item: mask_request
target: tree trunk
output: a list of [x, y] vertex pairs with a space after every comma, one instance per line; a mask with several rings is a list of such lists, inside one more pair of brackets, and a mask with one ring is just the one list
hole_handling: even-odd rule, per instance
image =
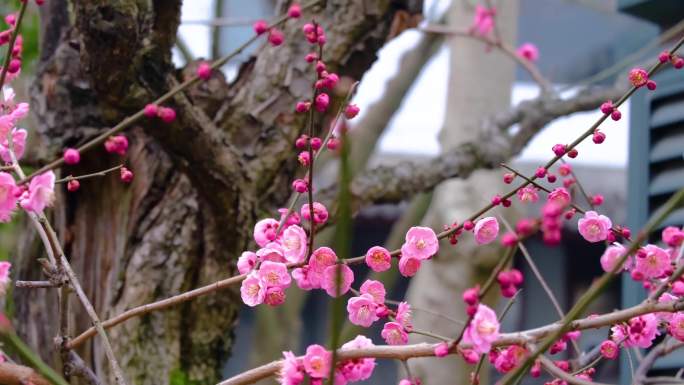
[[[63, 168], [63, 175], [97, 171], [123, 162], [136, 173], [132, 185], [121, 184], [116, 175], [85, 181], [77, 193], [60, 192], [58, 202], [50, 213], [68, 257], [101, 318], [105, 319], [134, 306], [158, 300], [234, 274], [236, 256], [252, 246], [251, 231], [256, 220], [274, 214], [290, 194], [289, 183], [296, 169], [293, 142], [303, 129], [302, 118], [293, 114], [294, 102], [311, 97], [312, 67], [302, 59], [311, 49], [300, 32], [302, 22], [289, 21], [283, 26], [287, 42], [279, 48], [264, 46], [255, 59], [244, 65], [234, 83], [228, 85], [220, 74], [175, 97], [171, 103], [180, 116], [171, 126], [154, 120], [141, 121], [125, 133], [132, 145], [125, 159], [97, 149], [83, 155], [79, 166]], [[39, 122], [37, 129], [41, 144], [37, 158], [46, 161], [60, 154], [63, 148], [81, 145], [168, 90], [193, 69], [175, 71], [169, 58], [180, 16], [181, 0], [154, 0], [82, 1], [52, 0], [41, 9], [43, 24], [42, 53], [32, 93], [32, 108]], [[216, 383], [230, 351], [234, 323], [241, 304], [237, 290], [227, 290], [160, 312], [136, 318], [108, 331], [128, 381], [133, 384]], [[317, 19], [326, 29], [328, 40], [323, 57], [331, 70], [359, 79], [385, 40], [396, 12], [418, 13], [423, 5], [418, 1], [329, 0], [315, 10]], [[57, 334], [57, 312], [54, 292], [15, 290], [19, 331], [49, 362], [57, 363], [51, 341]], [[20, 279], [38, 279], [42, 276], [35, 260], [40, 254], [35, 233], [25, 230], [16, 267]], [[105, 380], [110, 375], [97, 337], [81, 349], [82, 356]], [[70, 331], [74, 336], [91, 325], [80, 304], [72, 299]]]
[[[448, 151], [466, 142], [476, 140], [480, 133], [473, 129], [481, 119], [509, 109], [511, 88], [515, 77], [515, 63], [496, 50], [487, 53], [484, 45], [478, 41], [455, 38], [450, 41], [450, 69], [445, 122], [439, 137], [443, 151]], [[436, 310], [453, 319], [467, 319], [459, 294], [476, 282], [483, 282], [482, 272], [500, 255], [501, 249], [498, 244], [476, 247], [471, 235], [465, 233], [454, 247], [443, 240], [438, 258], [424, 265], [410, 283], [407, 299], [409, 303], [419, 308]], [[432, 205], [426, 219], [429, 226], [439, 228], [456, 220], [460, 222], [472, 214], [472, 208], [482, 206], [501, 189], [500, 172], [482, 170], [473, 173], [469, 178], [447, 181], [435, 189]], [[451, 356], [437, 360], [417, 359], [409, 361], [414, 373], [427, 385], [470, 383], [469, 374], [471, 370], [459, 357]], [[510, 44], [515, 44], [518, 1], [502, 1], [497, 11], [497, 25], [503, 40]], [[442, 317], [437, 317], [417, 310], [414, 314], [415, 327], [456, 338], [462, 326]], [[456, 2], [449, 9], [448, 22], [453, 28], [462, 29], [468, 26], [473, 18], [473, 7], [467, 2]], [[434, 341], [414, 334], [411, 342]], [[489, 383], [485, 378], [481, 383]]]

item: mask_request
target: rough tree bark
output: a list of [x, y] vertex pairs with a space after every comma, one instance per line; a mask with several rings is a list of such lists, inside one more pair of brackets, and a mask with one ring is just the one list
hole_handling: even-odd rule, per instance
[[[286, 201], [295, 167], [292, 144], [302, 129], [302, 120], [291, 111], [295, 101], [310, 97], [311, 70], [302, 59], [310, 49], [299, 31], [300, 23], [289, 21], [284, 27], [287, 43], [278, 48], [263, 47], [256, 58], [243, 66], [234, 84], [227, 84], [220, 74], [173, 99], [180, 118], [170, 126], [147, 120], [125, 132], [132, 144], [125, 160], [98, 149], [84, 155], [80, 166], [63, 169], [63, 174], [78, 174], [101, 169], [124, 161], [137, 175], [132, 185], [122, 185], [114, 175], [83, 184], [78, 194], [61, 194], [52, 214], [70, 260], [102, 319], [137, 305], [160, 299], [233, 274], [236, 255], [250, 246], [252, 225], [260, 217], [271, 214]], [[50, 0], [42, 10], [43, 35], [38, 75], [32, 90], [33, 113], [38, 117], [39, 159], [46, 161], [61, 153], [62, 148], [80, 145], [169, 89], [188, 72], [174, 69], [169, 56], [179, 22], [181, 0], [102, 0], [86, 1]], [[230, 350], [234, 323], [240, 304], [234, 292], [221, 292], [175, 308], [131, 320], [109, 331], [114, 348], [131, 384], [216, 383]], [[363, 0], [327, 0], [316, 11], [316, 19], [326, 27], [328, 42], [323, 56], [331, 69], [358, 79], [371, 64], [390, 31], [391, 24], [397, 12], [419, 13], [422, 1], [403, 0], [367, 2]], [[56, 361], [52, 340], [57, 335], [57, 312], [54, 295], [46, 291], [16, 290], [19, 331], [46, 360]], [[16, 273], [25, 280], [42, 276], [35, 258], [40, 255], [34, 234], [26, 231], [21, 243]], [[92, 340], [80, 353], [100, 376], [109, 376], [97, 338]], [[71, 330], [74, 334], [90, 326], [78, 302], [72, 301]]]

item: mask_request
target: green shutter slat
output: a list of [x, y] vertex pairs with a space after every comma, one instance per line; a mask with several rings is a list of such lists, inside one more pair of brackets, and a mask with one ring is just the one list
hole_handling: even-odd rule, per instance
[[683, 187], [684, 187], [684, 168], [679, 169], [670, 169], [657, 172], [652, 178], [649, 187], [649, 193], [651, 196], [664, 194], [673, 193]]
[[675, 159], [684, 159], [684, 132], [680, 132], [680, 133], [662, 138], [655, 143], [651, 149], [650, 154], [650, 158], [651, 162], [660, 162]]
[[665, 104], [655, 108], [651, 116], [650, 123], [651, 129], [657, 129], [664, 126], [683, 121], [684, 119], [684, 100], [676, 100]]

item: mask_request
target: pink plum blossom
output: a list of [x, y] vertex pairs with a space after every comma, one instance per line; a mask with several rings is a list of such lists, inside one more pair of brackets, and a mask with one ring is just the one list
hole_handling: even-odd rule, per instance
[[283, 230], [281, 243], [284, 252], [284, 256], [287, 261], [291, 263], [300, 263], [305, 261], [307, 249], [307, 236], [304, 230], [299, 225], [293, 225]]
[[499, 231], [499, 225], [497, 219], [493, 217], [486, 217], [477, 221], [474, 228], [475, 239], [478, 244], [487, 244], [495, 240], [498, 235]]
[[16, 184], [11, 174], [4, 172], [0, 172], [0, 222], [8, 222], [11, 218], [12, 214], [16, 208], [16, 203], [18, 199], [18, 194], [22, 193], [21, 190]]
[[395, 322], [387, 322], [384, 326], [381, 335], [387, 344], [392, 345], [404, 345], [408, 343], [408, 335], [404, 329], [399, 323]]
[[463, 341], [472, 344], [473, 350], [480, 354], [484, 354], [489, 352], [491, 348], [491, 344], [495, 341], [499, 334], [499, 322], [495, 313], [492, 309], [483, 304], [479, 304], [475, 313], [463, 336]]
[[[321, 287], [332, 297], [337, 297], [348, 292], [354, 279], [354, 275], [351, 269], [348, 265], [341, 263], [343, 264], [338, 264], [332, 265], [326, 268], [323, 273], [323, 278], [321, 281]], [[340, 276], [339, 289], [338, 286], [337, 277], [338, 273]]]
[[11, 263], [6, 261], [0, 261], [0, 295], [5, 295], [8, 286], [10, 282], [10, 276], [9, 278], [10, 273]]
[[376, 312], [378, 306], [371, 294], [362, 294], [361, 296], [349, 298], [347, 305], [348, 317], [351, 323], [358, 326], [367, 327], [371, 326], [373, 322], [380, 320]]
[[278, 381], [280, 385], [300, 385], [304, 380], [305, 373], [302, 359], [296, 357], [290, 350], [286, 352], [283, 352], [284, 360], [278, 375]]
[[300, 289], [305, 290], [310, 290], [316, 288], [321, 286], [319, 285], [315, 285], [311, 282], [310, 277], [310, 270], [308, 265], [302, 266], [304, 267], [294, 269], [291, 274], [297, 285]]
[[252, 307], [256, 306], [264, 302], [265, 297], [266, 293], [266, 287], [263, 281], [259, 279], [255, 273], [250, 273], [243, 281], [241, 285], [241, 297], [244, 303], [249, 306]]
[[321, 345], [314, 344], [309, 346], [303, 359], [303, 364], [306, 372], [314, 379], [327, 378], [329, 375], [332, 357], [332, 353], [328, 351]]
[[378, 246], [374, 246], [367, 251], [365, 259], [366, 264], [374, 271], [379, 272], [385, 271], [391, 268], [391, 256], [388, 250], [382, 247]]
[[36, 176], [30, 181], [28, 190], [20, 197], [20, 204], [26, 211], [38, 213], [48, 206], [51, 206], [54, 200], [54, 191], [55, 175], [51, 170]]
[[288, 261], [285, 258], [282, 250], [279, 244], [272, 242], [260, 249], [256, 251], [256, 255], [260, 261], [268, 261], [284, 263]]
[[516, 367], [517, 367], [521, 360], [527, 356], [528, 352], [526, 349], [518, 345], [512, 345], [499, 352], [495, 359], [494, 366], [497, 371], [501, 373], [507, 373]]
[[282, 287], [278, 286], [268, 287], [265, 296], [264, 301], [267, 305], [274, 306], [278, 306], [284, 304], [286, 295]]
[[672, 247], [677, 247], [681, 245], [684, 240], [684, 232], [682, 229], [672, 226], [667, 226], [662, 232], [662, 238], [663, 242]]
[[260, 220], [256, 223], [254, 228], [253, 235], [255, 241], [260, 247], [264, 247], [268, 243], [274, 241], [276, 238], [276, 231], [279, 225], [279, 221], [272, 218], [268, 218]]
[[253, 270], [258, 260], [256, 253], [249, 251], [244, 251], [238, 259], [237, 264], [238, 271], [242, 274], [247, 274]]
[[684, 341], [684, 312], [676, 312], [671, 318], [669, 322], [668, 328], [668, 332], [676, 339], [680, 341]]
[[[27, 134], [27, 131], [23, 129], [12, 129], [12, 135], [13, 147], [14, 153], [17, 159], [21, 159], [25, 151]], [[0, 156], [2, 160], [8, 163], [12, 161], [10, 153], [9, 141], [6, 134], [0, 141]]]
[[405, 330], [409, 331], [413, 330], [412, 317], [412, 313], [410, 305], [406, 302], [400, 302], [398, 306], [395, 318], [397, 323], [399, 323]]
[[655, 338], [658, 334], [658, 322], [657, 317], [653, 314], [644, 314], [644, 315], [632, 318], [626, 325], [616, 325], [611, 328], [613, 341], [618, 342], [623, 341], [625, 347], [634, 347], [647, 348], [651, 346]]
[[578, 222], [578, 228], [581, 235], [589, 242], [595, 243], [606, 240], [611, 230], [612, 224], [611, 220], [606, 216], [597, 214], [595, 211], [587, 211], [584, 216]]
[[[326, 207], [322, 204], [318, 202], [313, 202], [314, 220], [315, 224], [321, 224], [325, 223], [328, 219], [329, 215]], [[306, 220], [310, 220], [311, 216], [310, 208], [308, 202], [302, 206], [300, 211], [301, 217]]]
[[[366, 358], [352, 359], [343, 361], [338, 365], [337, 370], [339, 370], [346, 380], [346, 381], [353, 382], [363, 381], [369, 378], [372, 374], [375, 367], [375, 358], [370, 357]], [[374, 346], [373, 342], [368, 338], [359, 334], [357, 337], [341, 346], [340, 350], [360, 349]]]
[[379, 281], [375, 280], [367, 280], [360, 286], [360, 294], [368, 294], [372, 296], [374, 301], [378, 304], [384, 304], [386, 294], [386, 290], [383, 283]]
[[449, 346], [447, 342], [442, 342], [437, 345], [434, 349], [434, 355], [439, 358], [447, 356], [449, 353]]
[[480, 5], [477, 5], [475, 11], [474, 19], [472, 24], [470, 28], [471, 33], [481, 36], [486, 36], [490, 34], [494, 27], [494, 16], [496, 12], [495, 8], [490, 9]]
[[410, 256], [402, 255], [399, 261], [398, 267], [401, 274], [406, 277], [412, 277], [417, 273], [420, 268], [421, 264], [421, 260], [417, 258]]
[[611, 340], [606, 340], [601, 343], [600, 348], [600, 352], [603, 357], [612, 360], [618, 357], [619, 351], [619, 347], [617, 343]]
[[559, 188], [555, 188], [552, 192], [548, 194], [547, 201], [556, 203], [563, 209], [571, 203], [571, 197], [568, 191], [565, 188], [561, 187]]
[[534, 62], [538, 61], [539, 55], [539, 51], [535, 44], [529, 43], [523, 43], [517, 50], [517, 55], [529, 61]]
[[276, 287], [285, 288], [289, 286], [291, 282], [291, 278], [288, 272], [287, 267], [284, 263], [281, 263], [269, 261], [263, 261], [259, 267], [257, 274], [267, 287]]
[[642, 249], [645, 253], [638, 254], [636, 258], [635, 257], [636, 262], [633, 270], [640, 273], [646, 278], [660, 278], [670, 267], [670, 257], [667, 251], [657, 246], [649, 244], [643, 247]]
[[436, 254], [439, 248], [438, 240], [435, 233], [431, 228], [427, 227], [414, 226], [409, 229], [405, 237], [405, 242], [400, 249], [403, 256], [407, 256], [407, 255], [420, 260], [425, 260]]
[[[602, 267], [605, 272], [609, 272], [613, 270], [618, 260], [624, 255], [626, 251], [625, 247], [620, 244], [616, 243], [609, 246], [604, 252], [600, 259], [600, 263]], [[622, 269], [629, 269], [631, 259], [628, 258], [624, 264]]]
[[284, 222], [284, 227], [288, 227], [292, 225], [300, 224], [301, 223], [301, 219], [299, 214], [295, 211], [290, 212], [290, 210], [286, 208], [280, 208], [278, 210], [281, 215], [280, 222]]
[[521, 202], [528, 203], [533, 203], [538, 201], [539, 200], [539, 196], [536, 188], [534, 187], [527, 186], [522, 188], [518, 190], [517, 194], [518, 198]]
[[327, 247], [318, 247], [312, 254], [309, 260], [308, 266], [309, 266], [308, 276], [309, 280], [313, 286], [313, 288], [320, 288], [322, 284], [325, 269], [333, 265], [337, 262], [337, 257], [334, 251]]

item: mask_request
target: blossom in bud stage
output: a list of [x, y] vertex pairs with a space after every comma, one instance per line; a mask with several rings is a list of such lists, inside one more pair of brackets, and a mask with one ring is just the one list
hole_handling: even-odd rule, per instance
[[306, 353], [303, 359], [303, 363], [306, 373], [314, 379], [326, 378], [329, 376], [332, 357], [332, 353], [328, 351], [321, 345], [311, 345], [306, 349]]
[[566, 146], [563, 144], [556, 144], [552, 147], [552, 151], [553, 151], [555, 155], [559, 156], [563, 156], [566, 152]]
[[320, 112], [325, 112], [327, 109], [329, 105], [330, 99], [329, 101], [329, 97], [326, 93], [322, 93], [318, 95], [317, 95], [315, 99], [315, 104], [314, 102], [316, 109]]
[[128, 140], [125, 136], [121, 135], [117, 135], [115, 136], [111, 136], [105, 141], [104, 145], [107, 152], [111, 153], [115, 153], [121, 155], [125, 155], [129, 146]]
[[[332, 297], [337, 297], [345, 294], [349, 291], [354, 279], [354, 275], [351, 269], [348, 265], [342, 263], [340, 264], [335, 264], [326, 268], [323, 273], [323, 278], [321, 281], [321, 287]], [[339, 273], [341, 279], [338, 286], [337, 277]]]
[[434, 349], [434, 355], [437, 357], [444, 357], [448, 355], [449, 353], [449, 347], [447, 342], [442, 342], [437, 345]]
[[557, 179], [556, 175], [549, 173], [547, 173], [547, 181], [550, 183], [555, 183]]
[[683, 66], [684, 68], [684, 59], [683, 59], [680, 57], [673, 57], [673, 67], [676, 69], [681, 69]]
[[606, 216], [597, 214], [595, 211], [587, 211], [584, 216], [578, 222], [578, 229], [581, 235], [589, 242], [593, 243], [603, 241], [607, 238], [612, 226], [611, 220]]
[[210, 64], [206, 62], [201, 62], [197, 68], [197, 75], [200, 79], [204, 80], [208, 80], [211, 78], [212, 70], [211, 66]]
[[302, 193], [307, 192], [309, 187], [307, 182], [303, 179], [295, 179], [292, 184], [292, 188], [298, 193]]
[[[16, 24], [17, 15], [13, 13], [11, 13], [6, 15], [4, 20], [8, 25], [13, 26]], [[668, 55], [668, 59], [669, 61], [669, 57]]]
[[498, 194], [497, 194], [491, 199], [491, 203], [496, 206], [500, 204], [501, 204], [502, 200], [501, 196]]
[[466, 220], [463, 224], [463, 226], [464, 230], [468, 231], [472, 230], [475, 226], [473, 222], [470, 220]]
[[159, 107], [158, 110], [157, 114], [160, 119], [165, 123], [169, 123], [173, 122], [176, 118], [176, 113], [174, 109], [169, 107]]
[[659, 54], [658, 58], [661, 63], [665, 63], [669, 61], [670, 61], [671, 56], [669, 51], [665, 50], [667, 51], [663, 51]]
[[0, 295], [6, 295], [7, 288], [10, 282], [10, 275], [11, 263], [6, 261], [0, 261]]
[[504, 234], [502, 238], [502, 244], [507, 247], [512, 247], [516, 245], [518, 241], [518, 236], [514, 233], [509, 233], [511, 232]]
[[[336, 73], [331, 73], [324, 77], [323, 82], [323, 83], [325, 87], [332, 90], [335, 87], [339, 81], [339, 77]], [[346, 116], [346, 112], [345, 110], [345, 114]]]
[[269, 32], [268, 40], [271, 45], [275, 47], [281, 45], [284, 41], [284, 36], [283, 32], [282, 32], [276, 28], [272, 28]]
[[682, 229], [672, 226], [668, 226], [661, 232], [662, 241], [669, 246], [673, 247], [677, 247], [681, 246], [684, 241], [684, 232]]
[[321, 147], [322, 146], [322, 142], [321, 138], [315, 137], [314, 137], [310, 139], [310, 143], [311, 147], [314, 151], [318, 151]]
[[503, 179], [504, 183], [509, 184], [515, 179], [516, 175], [513, 173], [506, 173], [503, 175]]
[[[325, 206], [318, 202], [313, 202], [314, 222], [320, 224], [325, 223], [327, 220], [329, 215], [327, 210]], [[302, 217], [306, 220], [310, 220], [311, 216], [311, 211], [308, 203], [303, 205], [300, 211]]]
[[568, 157], [575, 159], [578, 155], [578, 150], [575, 148], [571, 148], [567, 153]]
[[648, 90], [653, 91], [657, 88], [657, 83], [654, 81], [649, 79], [646, 83], [646, 86]]
[[276, 231], [279, 226], [279, 221], [272, 218], [267, 218], [259, 221], [255, 224], [253, 232], [253, 236], [256, 243], [261, 247], [265, 246], [276, 239]]
[[73, 192], [77, 191], [80, 187], [80, 182], [77, 180], [71, 180], [67, 182], [67, 189], [69, 192]]
[[309, 139], [308, 136], [304, 135], [301, 135], [295, 142], [295, 147], [298, 149], [303, 150], [301, 149], [306, 149], [308, 144]]
[[300, 17], [302, 12], [300, 3], [294, 3], [289, 7], [288, 12], [288, 17], [293, 18], [298, 18]]
[[253, 270], [256, 265], [258, 261], [258, 257], [256, 253], [249, 251], [244, 251], [238, 259], [237, 264], [238, 271], [242, 274], [247, 274]]
[[305, 61], [309, 63], [311, 63], [317, 60], [318, 58], [317, 54], [315, 53], [308, 53], [305, 57]]
[[395, 322], [387, 322], [384, 326], [381, 335], [382, 337], [388, 345], [404, 345], [408, 343], [408, 335], [404, 329], [399, 323]]
[[376, 312], [378, 305], [371, 294], [362, 294], [361, 296], [351, 297], [348, 301], [347, 306], [348, 318], [352, 324], [364, 327], [369, 327], [376, 321], [380, 319]]
[[611, 114], [615, 109], [614, 105], [613, 104], [611, 100], [604, 102], [600, 107], [601, 112], [605, 114]]
[[478, 353], [483, 354], [488, 353], [491, 348], [491, 344], [498, 338], [499, 332], [499, 322], [495, 312], [490, 308], [482, 304], [478, 304], [477, 310], [470, 323], [463, 334], [463, 342], [472, 344], [473, 350]]
[[678, 312], [673, 314], [669, 321], [668, 332], [676, 339], [680, 341], [684, 341], [684, 312]]
[[18, 59], [12, 59], [9, 64], [7, 68], [7, 72], [11, 74], [16, 74], [21, 68], [21, 61]]
[[405, 243], [402, 245], [401, 250], [402, 257], [412, 257], [420, 260], [424, 260], [428, 259], [437, 253], [439, 249], [439, 245], [437, 237], [433, 230], [431, 228], [427, 227], [414, 226], [409, 229], [405, 236]]
[[[608, 247], [604, 252], [600, 259], [600, 263], [602, 267], [605, 272], [611, 272], [615, 267], [616, 263], [621, 256], [627, 251], [621, 244], [616, 243]], [[627, 269], [629, 265], [629, 258], [623, 266], [623, 269]]]
[[494, 27], [495, 20], [494, 17], [496, 11], [495, 7], [490, 9], [480, 5], [477, 5], [475, 11], [474, 19], [472, 24], [470, 28], [471, 33], [481, 36], [486, 36], [490, 34]]
[[536, 62], [539, 57], [539, 51], [535, 44], [529, 43], [524, 43], [518, 48], [516, 52], [517, 52], [518, 56], [532, 62]]
[[415, 257], [402, 255], [400, 259], [398, 264], [399, 270], [402, 275], [406, 277], [412, 277], [417, 273], [421, 266], [421, 260]]
[[538, 178], [544, 178], [547, 172], [546, 168], [542, 167], [538, 167], [535, 172], [535, 176]]
[[379, 272], [385, 271], [391, 268], [391, 256], [388, 250], [382, 247], [378, 246], [374, 246], [369, 249], [366, 254], [365, 259], [366, 264], [374, 271]]
[[134, 175], [132, 171], [125, 167], [120, 168], [120, 180], [125, 183], [131, 183], [134, 178]]
[[496, 357], [494, 364], [496, 370], [501, 373], [507, 373], [516, 367], [517, 367], [521, 360], [527, 356], [528, 352], [525, 348], [517, 345], [512, 345], [502, 350]]
[[536, 360], [530, 370], [530, 376], [534, 378], [537, 378], [541, 376], [541, 363], [538, 361], [540, 360]]
[[467, 364], [473, 365], [479, 362], [480, 356], [478, 353], [471, 349], [460, 349], [460, 352], [464, 360]]
[[144, 115], [149, 118], [153, 118], [157, 116], [158, 110], [158, 106], [155, 104], [150, 104], [152, 103], [148, 104], [144, 107]]
[[603, 195], [599, 194], [597, 194], [593, 196], [592, 195], [591, 200], [592, 204], [596, 206], [600, 206], [604, 203], [604, 199]]
[[593, 133], [592, 139], [595, 144], [600, 144], [604, 142], [606, 138], [606, 134], [601, 131], [597, 130]]
[[621, 119], [622, 115], [620, 111], [616, 109], [611, 114], [611, 118], [615, 121], [619, 121]]
[[39, 213], [43, 211], [45, 207], [51, 206], [54, 200], [54, 192], [55, 176], [52, 171], [48, 171], [36, 176], [31, 179], [28, 190], [23, 193], [20, 198], [20, 203], [21, 207], [30, 212]]
[[307, 151], [303, 151], [299, 153], [297, 158], [299, 163], [303, 166], [306, 167], [310, 165], [310, 159], [311, 161], [310, 153]]
[[21, 190], [16, 184], [12, 175], [6, 172], [0, 172], [0, 222], [8, 222], [11, 218], [11, 216], [15, 209], [18, 196], [21, 192]]
[[298, 101], [295, 107], [295, 111], [298, 113], [303, 113], [309, 111], [311, 104], [312, 103], [308, 102], [300, 101], [299, 103]]
[[65, 163], [69, 165], [73, 165], [79, 163], [80, 159], [80, 154], [78, 150], [76, 149], [70, 148], [66, 148], [63, 155], [64, 163]]
[[462, 296], [465, 303], [469, 305], [475, 305], [479, 303], [479, 294], [480, 289], [479, 286], [474, 286], [476, 287], [472, 287], [465, 290]]
[[495, 240], [498, 235], [499, 231], [499, 225], [497, 219], [494, 217], [486, 217], [477, 221], [474, 228], [475, 239], [478, 244], [486, 244], [490, 243]]
[[240, 291], [243, 302], [248, 306], [253, 307], [263, 303], [266, 295], [266, 287], [263, 281], [259, 279], [255, 273], [250, 273], [242, 282]]
[[357, 116], [360, 111], [360, 108], [355, 104], [349, 104], [345, 109], [345, 116], [347, 119], [351, 119]]
[[640, 87], [646, 84], [648, 80], [648, 73], [646, 70], [639, 68], [634, 68], [630, 70], [628, 77], [631, 84], [635, 87]]
[[254, 32], [258, 35], [260, 35], [268, 31], [268, 23], [264, 20], [257, 20], [253, 25]]

